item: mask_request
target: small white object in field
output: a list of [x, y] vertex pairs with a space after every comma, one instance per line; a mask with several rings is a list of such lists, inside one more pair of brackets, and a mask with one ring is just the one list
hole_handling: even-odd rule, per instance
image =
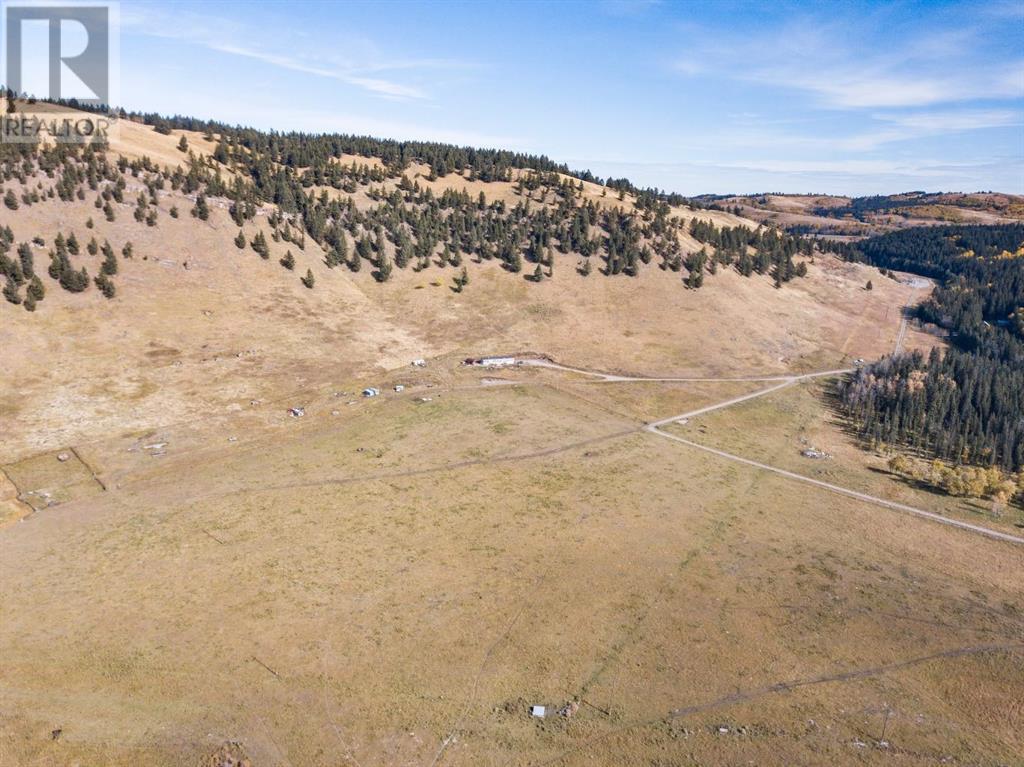
[[532, 705], [531, 708], [531, 715], [538, 718], [545, 718], [546, 708], [547, 707], [539, 705]]

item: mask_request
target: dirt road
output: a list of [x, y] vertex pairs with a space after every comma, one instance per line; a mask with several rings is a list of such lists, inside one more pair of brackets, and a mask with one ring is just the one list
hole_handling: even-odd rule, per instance
[[[758, 398], [803, 381], [849, 373], [852, 369], [837, 369], [790, 376], [727, 378], [678, 378], [621, 376], [562, 365], [546, 360], [525, 360], [524, 364], [549, 368], [591, 376], [603, 382], [704, 382], [755, 381], [778, 382], [765, 388], [704, 407], [651, 422], [644, 427], [649, 433], [740, 463], [863, 501], [1006, 542], [1024, 545], [1024, 538], [955, 519], [846, 488], [700, 444], [663, 431], [661, 427]], [[898, 352], [906, 331], [907, 318], [904, 313], [896, 343]]]
[[[1024, 538], [942, 516], [938, 514], [873, 496], [819, 480], [703, 445], [660, 430], [656, 425], [652, 424], [646, 428], [651, 433], [724, 458], [822, 488], [839, 494], [924, 518], [935, 522], [967, 530], [995, 539], [1017, 544], [1024, 544]], [[754, 394], [767, 394], [774, 388]]]

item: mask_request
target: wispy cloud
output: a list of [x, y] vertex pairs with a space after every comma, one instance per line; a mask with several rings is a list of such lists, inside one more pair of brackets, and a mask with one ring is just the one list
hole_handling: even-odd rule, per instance
[[962, 190], [1001, 189], [1017, 189], [1013, 181], [1024, 169], [1024, 164], [1018, 157], [1002, 157], [989, 160], [957, 162], [929, 159], [903, 161], [842, 159], [826, 160], [782, 160], [770, 159], [731, 162], [673, 163], [649, 163], [617, 162], [592, 158], [572, 158], [569, 163], [592, 168], [599, 174], [645, 178], [654, 185], [676, 189], [685, 194], [718, 193], [756, 193], [778, 191], [861, 195], [891, 193], [896, 189]]
[[934, 73], [910, 71], [896, 62], [877, 61], [872, 67], [864, 63], [839, 64], [820, 69], [814, 67], [802, 70], [786, 65], [765, 68], [751, 73], [749, 79], [760, 83], [807, 91], [817, 96], [825, 105], [840, 108], [917, 107], [986, 99], [1013, 99], [1021, 96], [1021, 83], [1024, 78], [1024, 62], [975, 68], [965, 73], [944, 72]]
[[[803, 91], [814, 97], [822, 107], [842, 109], [923, 107], [980, 100], [1004, 100], [1024, 97], [1024, 58], [1018, 54], [1008, 60], [992, 57], [991, 39], [972, 26], [936, 31], [920, 30], [893, 46], [882, 43], [880, 36], [858, 30], [853, 22], [832, 23], [818, 19], [802, 19], [778, 28], [765, 30], [760, 37], [730, 40], [719, 37], [695, 35], [687, 54], [675, 60], [675, 71], [688, 76], [716, 74], [769, 87]], [[759, 54], [742, 67], [735, 66], [735, 50], [754, 50]]]
[[877, 130], [866, 131], [841, 140], [837, 142], [841, 148], [853, 150], [871, 150], [886, 144], [935, 136], [958, 134], [972, 131], [1019, 126], [1024, 125], [1024, 113], [1006, 109], [990, 109], [986, 110], [968, 109], [957, 111], [925, 111], [894, 113], [877, 113], [871, 117], [883, 127]]
[[334, 68], [304, 61], [288, 55], [277, 54], [225, 42], [192, 40], [212, 50], [252, 59], [285, 69], [340, 81], [384, 97], [402, 99], [426, 99], [426, 93], [417, 87], [378, 77], [370, 77], [358, 74], [359, 70]]
[[[382, 55], [375, 44], [365, 39], [349, 40], [347, 46], [335, 44], [328, 50], [316, 51], [315, 47], [256, 45], [244, 42], [256, 39], [259, 32], [234, 21], [176, 10], [172, 18], [153, 6], [138, 5], [122, 9], [121, 24], [128, 31], [148, 36], [176, 40], [218, 52], [258, 61], [278, 68], [335, 80], [384, 98], [398, 100], [425, 100], [430, 96], [420, 84], [397, 77], [399, 73], [419, 74], [431, 70], [461, 68], [465, 63], [443, 58], [401, 58]], [[339, 57], [336, 51], [345, 47], [356, 52], [346, 58]], [[301, 55], [284, 51], [297, 48], [304, 51]]]

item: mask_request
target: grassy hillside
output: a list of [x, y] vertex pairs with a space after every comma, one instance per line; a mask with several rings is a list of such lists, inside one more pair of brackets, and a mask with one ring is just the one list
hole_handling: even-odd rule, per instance
[[989, 192], [965, 193], [941, 193], [911, 192], [903, 194], [854, 198], [824, 195], [797, 195], [777, 194], [699, 197], [696, 201], [713, 210], [726, 210], [759, 222], [778, 226], [790, 232], [846, 239], [855, 239], [916, 226], [950, 224], [997, 224], [1024, 220], [1024, 196]]
[[[4, 194], [13, 193], [18, 208], [0, 206], [9, 266], [18, 261], [22, 282], [11, 290], [23, 303], [0, 302], [0, 334], [12, 360], [1, 415], [6, 427], [5, 459], [121, 430], [180, 420], [338, 380], [404, 365], [412, 358], [534, 349], [577, 364], [647, 373], [756, 373], [815, 367], [880, 353], [889, 347], [896, 323], [884, 317], [913, 293], [896, 280], [878, 279], [875, 292], [863, 292], [869, 269], [791, 250], [796, 241], [762, 239], [760, 251], [747, 243], [756, 225], [729, 214], [646, 200], [567, 175], [537, 177], [533, 170], [509, 169], [508, 180], [484, 181], [471, 169], [436, 177], [422, 162], [388, 170], [383, 160], [345, 154], [328, 161], [343, 189], [325, 183], [308, 186], [307, 212], [338, 205], [346, 226], [318, 242], [295, 213], [258, 197], [247, 163], [215, 160], [220, 138], [175, 128], [168, 133], [128, 120], [108, 149], [72, 156], [46, 152], [5, 160]], [[590, 255], [562, 253], [558, 236], [549, 240], [537, 265], [526, 255], [535, 234], [568, 226], [586, 205], [595, 215], [577, 240], [597, 243]], [[108, 243], [114, 256], [113, 297], [107, 299], [94, 283], [108, 258], [100, 251]], [[46, 296], [25, 312], [31, 280], [20, 263], [25, 248]], [[701, 268], [702, 288], [686, 288], [692, 272], [681, 261], [704, 248], [712, 255]], [[514, 234], [524, 267], [516, 274], [494, 248]], [[775, 290], [777, 266], [793, 260], [808, 273]], [[639, 238], [616, 239], [595, 220], [607, 214]], [[436, 205], [446, 194], [469, 200], [468, 209], [434, 208], [420, 200], [428, 193]], [[83, 292], [64, 290], [59, 277], [86, 269]], [[696, 241], [690, 233], [696, 219], [703, 237], [730, 235], [723, 248]], [[656, 243], [680, 253], [644, 261], [636, 254]], [[509, 222], [508, 211], [528, 206], [535, 228]], [[455, 259], [450, 230], [459, 227], [469, 247]], [[413, 245], [414, 257], [401, 269], [396, 240]], [[746, 259], [759, 267], [745, 277], [726, 259]], [[311, 169], [281, 168], [280, 173], [304, 179]], [[387, 281], [379, 281], [381, 259], [392, 265]], [[358, 241], [369, 240], [369, 255], [360, 256]], [[56, 259], [59, 233], [68, 255]], [[193, 214], [204, 199], [206, 219]], [[337, 264], [341, 241], [348, 255]], [[578, 265], [593, 262], [589, 277]], [[68, 252], [72, 234], [79, 253]]]
[[[84, 151], [0, 147], [0, 251], [6, 301], [0, 301], [0, 435], [0, 765], [277, 766], [811, 764], [1011, 764], [1022, 749], [1024, 680], [1020, 627], [1024, 559], [1018, 507], [950, 499], [884, 470], [887, 455], [867, 455], [826, 406], [836, 372], [898, 348], [927, 350], [944, 342], [904, 315], [932, 289], [902, 273], [846, 260], [735, 214], [571, 172], [540, 157], [343, 137], [272, 137], [202, 122], [146, 117], [124, 124], [116, 141]], [[487, 370], [461, 360], [495, 353], [531, 357], [535, 363]]]

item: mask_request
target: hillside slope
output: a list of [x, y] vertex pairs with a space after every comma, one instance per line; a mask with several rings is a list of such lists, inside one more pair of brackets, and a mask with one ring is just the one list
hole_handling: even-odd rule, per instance
[[[165, 135], [148, 126], [127, 122], [104, 156], [112, 168], [122, 157], [124, 188], [107, 200], [112, 217], [95, 206], [96, 193], [46, 196], [61, 173], [37, 169], [23, 181], [10, 172], [3, 187], [21, 198], [36, 193], [40, 201], [0, 209], [0, 224], [12, 232], [11, 260], [20, 244], [29, 243], [35, 270], [47, 292], [33, 312], [0, 301], [0, 340], [7, 351], [9, 387], [0, 396], [0, 421], [6, 436], [1, 461], [126, 430], [140, 430], [280, 397], [315, 385], [357, 379], [425, 357], [530, 350], [586, 366], [645, 373], [723, 375], [778, 373], [874, 356], [890, 348], [899, 321], [892, 308], [909, 301], [915, 290], [870, 269], [819, 254], [802, 262], [808, 276], [776, 289], [771, 272], [744, 277], [725, 264], [703, 272], [703, 288], [688, 290], [684, 282], [693, 270], [653, 262], [635, 273], [607, 275], [607, 252], [585, 277], [579, 253], [561, 254], [554, 239], [537, 265], [543, 278], [536, 283], [529, 260], [518, 274], [499, 258], [464, 253], [457, 268], [439, 244], [379, 282], [379, 255], [359, 258], [357, 236], [343, 232], [350, 260], [331, 267], [331, 244], [319, 244], [275, 205], [255, 201], [239, 227], [238, 200], [209, 195], [206, 221], [194, 215], [201, 189], [153, 181], [188, 174], [189, 152], [202, 148], [192, 167], [219, 179], [242, 174], [238, 164], [214, 161], [217, 143], [196, 132], [174, 130]], [[575, 186], [575, 197], [565, 198], [526, 170], [510, 172], [510, 180], [482, 181], [468, 170], [434, 178], [429, 166], [411, 163], [401, 173], [375, 180], [373, 159], [342, 155], [331, 162], [354, 168], [347, 190], [311, 188], [311, 197], [344, 202], [368, 216], [380, 209], [380, 200], [408, 183], [439, 196], [465, 189], [470, 200], [484, 196], [488, 216], [526, 202], [540, 211], [591, 204], [598, 211], [617, 209], [638, 223], [678, 220], [659, 241], [673, 240], [682, 258], [707, 246], [692, 237], [688, 223], [696, 217], [719, 228], [757, 225], [728, 213], [667, 206], [658, 215], [634, 196], [560, 175], [560, 183]], [[46, 271], [58, 235], [79, 241], [79, 254], [66, 257], [70, 267], [97, 276], [105, 257], [88, 253], [87, 242], [109, 243], [117, 261], [116, 295], [108, 300], [92, 283], [80, 294], [63, 290]], [[399, 245], [385, 235], [382, 258], [396, 261]], [[373, 225], [366, 218], [354, 228], [367, 240]], [[592, 242], [612, 236], [593, 225]], [[263, 237], [266, 259], [252, 245]], [[291, 253], [292, 270], [279, 262]], [[458, 288], [463, 268], [470, 282]], [[873, 276], [876, 290], [861, 289]], [[300, 280], [311, 274], [312, 289]]]
[[903, 194], [857, 198], [826, 195], [794, 195], [778, 194], [723, 196], [710, 196], [699, 199], [710, 207], [731, 211], [759, 222], [778, 226], [790, 231], [842, 238], [858, 238], [923, 225], [960, 224], [998, 224], [1024, 220], [1024, 196], [988, 192], [966, 193], [939, 193], [911, 192]]

